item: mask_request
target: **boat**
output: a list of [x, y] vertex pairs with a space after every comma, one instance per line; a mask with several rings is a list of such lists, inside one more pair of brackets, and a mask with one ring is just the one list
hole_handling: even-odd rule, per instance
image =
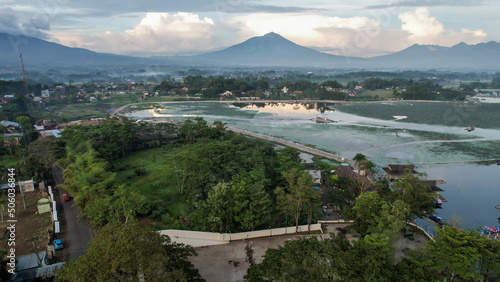
[[441, 199], [437, 198], [434, 198], [435, 204], [436, 207], [439, 208], [441, 207], [442, 203], [443, 203]]
[[315, 123], [325, 123], [325, 124], [329, 123], [333, 123], [336, 121], [327, 118], [325, 117], [317, 117], [310, 120], [317, 122]]
[[475, 127], [473, 126], [471, 126], [464, 129], [467, 130], [469, 132], [476, 130], [475, 129]]
[[491, 233], [496, 233], [497, 231], [495, 230], [497, 229], [492, 226], [489, 227], [487, 226], [484, 227]]
[[409, 118], [406, 116], [392, 116], [396, 119], [399, 120]]

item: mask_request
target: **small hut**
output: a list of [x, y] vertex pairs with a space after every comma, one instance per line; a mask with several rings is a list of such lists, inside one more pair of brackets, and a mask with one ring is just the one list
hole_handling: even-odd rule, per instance
[[41, 214], [48, 212], [50, 212], [52, 208], [51, 208], [50, 204], [50, 200], [46, 198], [43, 198], [38, 201], [38, 213]]

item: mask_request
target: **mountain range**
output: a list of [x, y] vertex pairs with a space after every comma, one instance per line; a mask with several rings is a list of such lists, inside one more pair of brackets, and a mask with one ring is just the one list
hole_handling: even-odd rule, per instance
[[69, 66], [142, 65], [154, 64], [203, 65], [229, 66], [306, 67], [374, 69], [442, 69], [471, 71], [480, 70], [500, 70], [500, 43], [492, 42], [469, 45], [465, 43], [461, 43], [452, 47], [445, 47], [433, 45], [420, 45], [416, 44], [399, 52], [387, 55], [369, 58], [362, 58], [338, 56], [320, 52], [294, 43], [275, 33], [271, 32], [263, 36], [250, 38], [244, 42], [219, 51], [192, 56], [159, 56], [147, 58], [100, 53], [81, 48], [74, 48], [36, 38], [4, 34], [0, 34], [0, 66], [19, 66], [19, 53], [22, 53], [25, 63], [35, 66], [56, 66], [64, 65]]

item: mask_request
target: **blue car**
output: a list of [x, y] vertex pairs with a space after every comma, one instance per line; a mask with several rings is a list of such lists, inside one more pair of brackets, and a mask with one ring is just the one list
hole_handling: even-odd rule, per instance
[[57, 239], [55, 240], [54, 241], [54, 245], [56, 250], [63, 249], [63, 244], [61, 239]]

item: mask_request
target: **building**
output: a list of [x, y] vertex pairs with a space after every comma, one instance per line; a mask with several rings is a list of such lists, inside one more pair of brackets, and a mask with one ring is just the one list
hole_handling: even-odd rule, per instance
[[310, 174], [313, 179], [315, 184], [321, 184], [321, 171], [317, 170], [310, 170], [309, 171], [308, 170], [309, 176]]
[[52, 209], [50, 205], [50, 200], [46, 198], [43, 198], [38, 201], [38, 213], [41, 214], [48, 212], [50, 212]]
[[10, 121], [7, 121], [3, 120], [5, 121], [0, 121], [0, 125], [1, 125], [7, 128], [8, 129], [15, 129], [20, 127], [18, 123]]
[[335, 170], [335, 174], [340, 178], [346, 178], [358, 184], [359, 187], [362, 188], [362, 192], [369, 191], [374, 191], [375, 187], [372, 183], [367, 177], [355, 172], [350, 166], [346, 164], [347, 165], [342, 165], [338, 168]]
[[414, 168], [414, 165], [408, 164], [389, 164], [388, 167], [384, 167], [383, 169], [386, 173], [386, 177], [390, 179], [396, 179], [400, 178], [404, 176], [405, 170], [409, 170], [410, 173], [413, 174], [417, 173]]

